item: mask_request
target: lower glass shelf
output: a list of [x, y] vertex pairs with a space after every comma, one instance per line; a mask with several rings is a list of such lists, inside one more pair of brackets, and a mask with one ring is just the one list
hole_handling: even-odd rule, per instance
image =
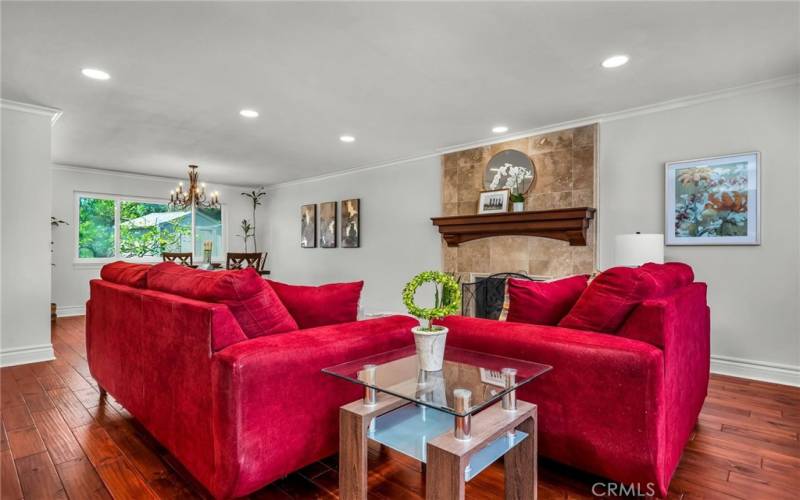
[[[426, 459], [426, 449], [428, 441], [446, 432], [452, 431], [454, 427], [454, 416], [450, 414], [430, 408], [413, 404], [408, 404], [374, 419], [368, 431], [369, 438], [424, 463]], [[465, 481], [469, 481], [527, 437], [527, 433], [518, 430], [511, 433], [504, 434], [473, 454], [465, 471]]]

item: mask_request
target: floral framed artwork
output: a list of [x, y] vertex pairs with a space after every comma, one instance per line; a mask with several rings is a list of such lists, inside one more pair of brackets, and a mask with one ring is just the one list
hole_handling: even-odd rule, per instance
[[756, 152], [666, 163], [666, 214], [665, 227], [666, 245], [760, 245], [760, 154]]

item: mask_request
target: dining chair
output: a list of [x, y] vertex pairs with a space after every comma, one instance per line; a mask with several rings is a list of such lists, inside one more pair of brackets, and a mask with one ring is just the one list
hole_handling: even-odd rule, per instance
[[230, 270], [241, 269], [248, 267], [253, 268], [257, 271], [261, 271], [262, 261], [262, 255], [260, 252], [248, 253], [228, 252], [226, 259], [226, 269]]
[[193, 254], [190, 252], [186, 253], [174, 252], [162, 252], [162, 260], [165, 262], [174, 262], [186, 266], [193, 266]]

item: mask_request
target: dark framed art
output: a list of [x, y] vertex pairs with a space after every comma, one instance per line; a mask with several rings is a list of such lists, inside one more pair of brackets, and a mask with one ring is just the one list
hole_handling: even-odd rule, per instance
[[340, 239], [342, 248], [358, 248], [360, 245], [360, 199], [349, 199], [341, 201], [341, 235]]
[[310, 204], [301, 206], [301, 248], [316, 248], [316, 204]]
[[319, 240], [321, 248], [335, 248], [337, 244], [336, 240], [337, 236], [337, 230], [336, 226], [337, 220], [337, 201], [319, 203], [319, 221], [320, 225], [319, 232]]

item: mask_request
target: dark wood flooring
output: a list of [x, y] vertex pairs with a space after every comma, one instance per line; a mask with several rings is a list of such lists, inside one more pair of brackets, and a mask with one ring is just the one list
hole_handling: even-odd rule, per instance
[[[52, 330], [57, 360], [1, 369], [2, 465], [0, 472], [2, 499], [71, 499], [206, 498], [206, 494], [112, 397], [102, 400], [86, 364], [83, 317], [59, 319]], [[800, 388], [714, 375], [700, 419], [671, 485], [670, 498], [691, 498], [792, 499], [800, 497]], [[370, 498], [420, 498], [425, 494], [421, 465], [387, 450], [375, 447], [370, 450]], [[251, 495], [252, 499], [337, 498], [337, 461], [335, 456], [309, 466]], [[539, 499], [592, 498], [592, 483], [603, 480], [542, 459], [540, 466]], [[495, 464], [468, 484], [467, 497], [478, 499], [503, 498], [503, 464]]]

